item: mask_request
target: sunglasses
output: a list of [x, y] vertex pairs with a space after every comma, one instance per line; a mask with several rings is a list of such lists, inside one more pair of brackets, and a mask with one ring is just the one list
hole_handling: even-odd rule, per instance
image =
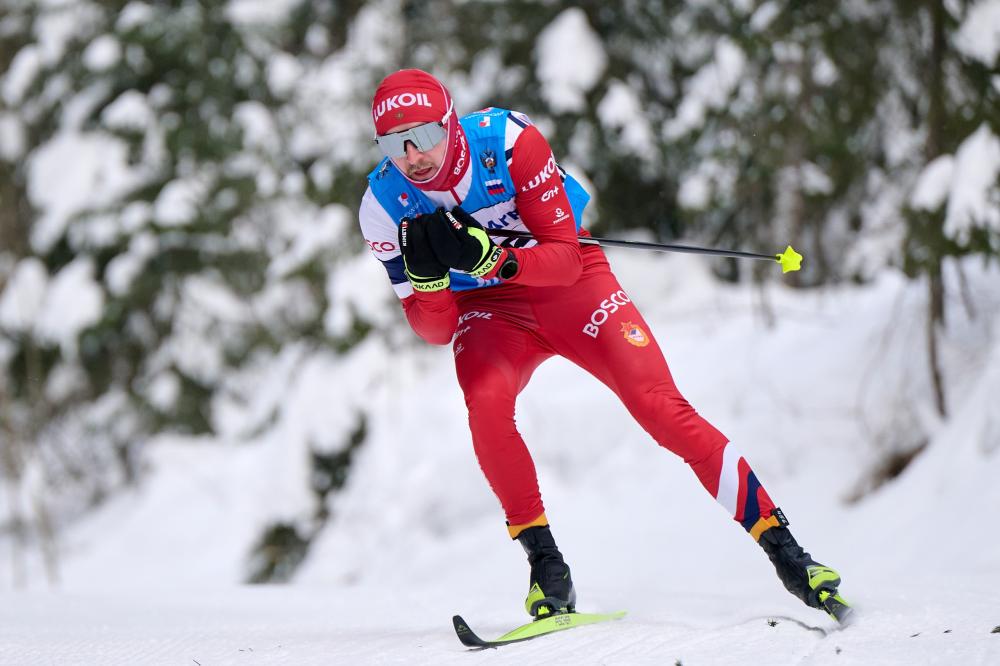
[[440, 121], [432, 121], [403, 131], [382, 135], [375, 135], [374, 140], [386, 157], [393, 158], [400, 158], [406, 155], [406, 142], [411, 142], [419, 152], [428, 152], [448, 135], [445, 124], [452, 112], [453, 105], [449, 105], [448, 110]]

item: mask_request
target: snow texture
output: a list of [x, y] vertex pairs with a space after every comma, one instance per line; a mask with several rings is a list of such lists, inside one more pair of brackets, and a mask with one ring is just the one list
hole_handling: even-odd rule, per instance
[[8, 106], [16, 107], [21, 100], [42, 66], [39, 55], [39, 48], [33, 44], [19, 50], [12, 60], [4, 77], [2, 89], [3, 97]]
[[15, 331], [27, 332], [32, 330], [41, 310], [45, 291], [48, 283], [48, 274], [43, 263], [38, 258], [28, 257], [18, 263], [6, 287], [0, 295], [0, 326]]
[[760, 4], [759, 8], [754, 12], [750, 20], [750, 28], [755, 32], [764, 32], [781, 12], [781, 8], [779, 4], [773, 0], [769, 0]]
[[648, 160], [655, 156], [655, 144], [652, 130], [648, 121], [644, 116], [640, 101], [631, 88], [625, 82], [614, 80], [609, 83], [607, 92], [597, 107], [597, 114], [603, 125], [620, 131], [619, 141], [630, 153]]
[[26, 258], [19, 262], [7, 287], [0, 295], [0, 328], [37, 335], [41, 341], [59, 344], [67, 358], [75, 358], [77, 339], [80, 331], [100, 320], [104, 303], [103, 289], [94, 281], [94, 261], [85, 257], [74, 260], [50, 279], [42, 262], [34, 258]]
[[121, 32], [125, 32], [136, 29], [140, 27], [154, 18], [155, 12], [152, 7], [148, 4], [139, 0], [134, 0], [123, 7], [119, 13], [116, 23], [116, 29]]
[[230, 0], [227, 6], [226, 11], [228, 18], [236, 23], [260, 24], [264, 25], [273, 24], [287, 17], [291, 10], [300, 4], [300, 0]]
[[31, 232], [32, 245], [41, 253], [47, 250], [58, 240], [75, 214], [111, 203], [140, 182], [140, 175], [128, 165], [128, 148], [124, 142], [111, 136], [92, 133], [84, 135], [73, 132], [62, 132], [31, 154], [29, 162], [29, 198], [42, 212]]
[[536, 44], [536, 75], [542, 86], [542, 93], [550, 109], [556, 113], [579, 112], [586, 104], [585, 96], [599, 80], [607, 65], [607, 57], [602, 42], [590, 26], [583, 10], [576, 8], [563, 10], [539, 35]]
[[955, 164], [945, 221], [945, 233], [962, 242], [967, 241], [970, 229], [976, 227], [985, 228], [1000, 236], [1000, 188], [997, 183], [1000, 176], [1000, 141], [985, 124], [961, 144], [955, 156]]
[[678, 201], [682, 207], [693, 210], [702, 210], [708, 207], [711, 202], [713, 196], [731, 192], [736, 178], [733, 167], [717, 160], [708, 158], [700, 161], [693, 172], [686, 173], [682, 179], [678, 194]]
[[97, 323], [103, 315], [104, 292], [94, 279], [95, 271], [94, 261], [89, 257], [81, 257], [73, 261], [58, 272], [50, 282], [36, 326], [36, 331], [41, 340], [60, 344], [65, 358], [76, 359], [76, 347], [79, 334], [86, 328]]
[[946, 202], [955, 166], [955, 161], [953, 155], [942, 155], [926, 165], [917, 182], [910, 200], [911, 208], [932, 211], [939, 209]]
[[[978, 306], [973, 319], [953, 289], [943, 347], [953, 417], [943, 423], [920, 407], [929, 403], [930, 380], [919, 358], [924, 289], [887, 270], [869, 287], [848, 286], [809, 294], [772, 286], [766, 291], [777, 322], [770, 328], [760, 319], [753, 288], [718, 286], [699, 258], [618, 252], [610, 255], [623, 285], [641, 306], [687, 397], [740, 446], [810, 552], [844, 574], [843, 593], [858, 606], [859, 621], [844, 630], [784, 592], [758, 547], [704, 492], [685, 464], [654, 445], [607, 390], [566, 361], [543, 363], [518, 403], [518, 425], [533, 452], [554, 531], [572, 567], [583, 610], [629, 610], [623, 622], [580, 629], [481, 656], [499, 663], [564, 662], [568, 663], [993, 664], [1000, 658], [995, 601], [982, 582], [998, 575], [994, 508], [1000, 501], [1000, 424], [992, 399], [1000, 389], [1000, 295], [994, 288], [1000, 272], [970, 261], [962, 267]], [[399, 349], [374, 336], [344, 358], [296, 346], [227, 380], [229, 396], [214, 408], [219, 439], [163, 437], [149, 447], [147, 482], [110, 502], [60, 541], [60, 588], [11, 592], [0, 610], [0, 663], [161, 663], [460, 663], [470, 658], [451, 632], [450, 615], [458, 611], [483, 635], [494, 637], [520, 621], [527, 568], [472, 455], [462, 400], [447, 347]], [[308, 490], [310, 450], [337, 451], [363, 411], [370, 430], [346, 485], [328, 505], [333, 515], [290, 587], [243, 587], [248, 555], [262, 525], [281, 520], [308, 527], [315, 500]], [[844, 500], [867, 481], [857, 475], [883, 453], [926, 440], [926, 450], [904, 474], [856, 504]], [[388, 315], [398, 307], [377, 263], [362, 255], [343, 269], [370, 308]], [[219, 321], [240, 314], [221, 294], [199, 301]], [[945, 279], [957, 285], [957, 265], [948, 264]], [[947, 525], [951, 540], [927, 525]], [[169, 400], [169, 385], [152, 391]]]
[[106, 70], [117, 64], [121, 56], [121, 46], [117, 39], [110, 35], [103, 35], [90, 43], [83, 53], [83, 62], [86, 67], [91, 70], [96, 71]]
[[104, 109], [101, 115], [102, 122], [110, 128], [118, 130], [129, 130], [142, 131], [147, 129], [155, 123], [155, 115], [144, 94], [135, 90], [128, 90], [120, 95]]
[[981, 0], [972, 6], [962, 23], [956, 36], [955, 45], [962, 52], [968, 56], [979, 60], [989, 67], [994, 66], [1000, 53], [1000, 0]]
[[702, 125], [709, 110], [721, 108], [726, 102], [740, 80], [746, 61], [746, 57], [741, 49], [730, 40], [723, 38], [716, 43], [712, 59], [702, 67], [686, 85], [685, 95], [677, 111], [676, 117], [669, 120], [663, 127], [664, 136], [669, 139], [676, 139]]
[[22, 155], [25, 149], [25, 138], [23, 125], [15, 115], [7, 112], [0, 112], [0, 158], [9, 162], [13, 162], [19, 159]]

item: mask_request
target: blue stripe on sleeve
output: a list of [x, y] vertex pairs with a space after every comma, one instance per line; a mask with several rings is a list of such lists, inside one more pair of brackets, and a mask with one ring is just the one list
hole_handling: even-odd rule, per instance
[[404, 263], [402, 256], [400, 255], [389, 260], [382, 262], [386, 269], [389, 277], [392, 284], [399, 284], [407, 282]]
[[754, 473], [750, 471], [747, 481], [747, 492], [744, 504], [744, 511], [741, 523], [746, 531], [750, 531], [760, 517], [760, 513], [757, 492], [761, 485]]

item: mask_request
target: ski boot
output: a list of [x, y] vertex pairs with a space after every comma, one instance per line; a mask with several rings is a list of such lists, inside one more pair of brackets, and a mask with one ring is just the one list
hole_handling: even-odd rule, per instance
[[530, 527], [524, 530], [516, 537], [526, 552], [530, 566], [529, 592], [525, 602], [525, 608], [529, 614], [537, 620], [554, 613], [574, 612], [576, 596], [569, 569], [555, 543], [548, 525]]
[[783, 526], [775, 526], [768, 529], [761, 534], [759, 543], [775, 567], [778, 576], [787, 590], [811, 607], [826, 611], [835, 620], [840, 623], [845, 623], [852, 611], [851, 605], [837, 592], [841, 580], [839, 574], [834, 570], [813, 560], [796, 541], [787, 528]]

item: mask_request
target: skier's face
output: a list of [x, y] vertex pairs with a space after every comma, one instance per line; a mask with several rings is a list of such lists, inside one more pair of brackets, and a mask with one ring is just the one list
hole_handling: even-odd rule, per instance
[[[423, 152], [417, 149], [411, 141], [405, 143], [406, 156], [391, 158], [395, 166], [412, 180], [420, 182], [427, 181], [437, 174], [444, 160], [447, 147], [447, 136], [433, 147]], [[405, 131], [423, 124], [419, 122], [413, 122], [392, 127], [387, 134]]]

